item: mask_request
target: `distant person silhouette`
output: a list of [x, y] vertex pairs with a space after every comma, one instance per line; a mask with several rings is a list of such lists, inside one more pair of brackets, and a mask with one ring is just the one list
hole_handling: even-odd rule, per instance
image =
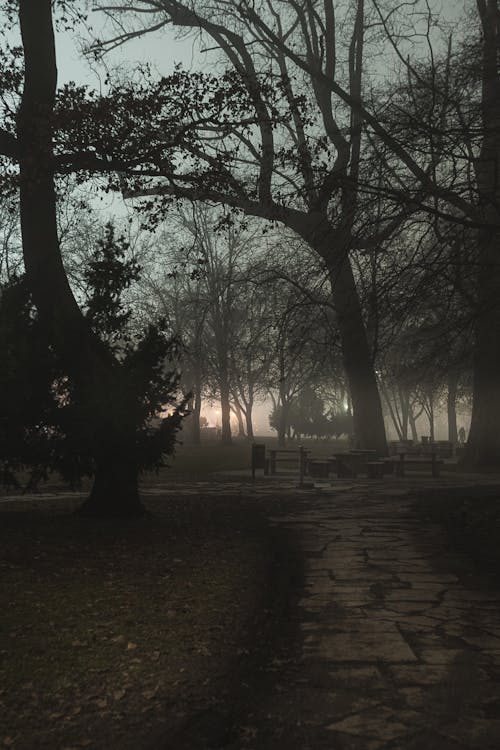
[[458, 440], [461, 445], [464, 445], [466, 441], [466, 434], [465, 427], [461, 426], [458, 432]]

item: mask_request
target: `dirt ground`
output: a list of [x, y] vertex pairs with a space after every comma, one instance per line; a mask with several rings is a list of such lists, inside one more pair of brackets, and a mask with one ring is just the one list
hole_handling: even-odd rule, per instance
[[[320, 539], [336, 521], [336, 498], [347, 507], [371, 493], [364, 487], [338, 487], [331, 493], [301, 492], [286, 486], [213, 481], [149, 486], [144, 495], [150, 514], [142, 520], [124, 523], [96, 522], [73, 515], [81, 497], [52, 489], [31, 497], [0, 496], [1, 591], [0, 596], [0, 707], [3, 714], [0, 745], [18, 750], [95, 748], [147, 750], [315, 749], [330, 747], [333, 737], [317, 717], [341, 718], [368, 688], [332, 682], [332, 667], [306, 666], [304, 645], [311, 636], [303, 630], [304, 610], [299, 601], [311, 584], [321, 586], [320, 559], [325, 556], [321, 542], [316, 552], [306, 539], [303, 525], [315, 517]], [[474, 487], [470, 482], [465, 490], [426, 485], [412, 495], [422, 522], [440, 525], [444, 546], [457, 551], [466, 581], [492, 576], [492, 558], [498, 561], [499, 489]], [[342, 748], [386, 748], [369, 737], [339, 733], [336, 744]], [[378, 606], [383, 588], [370, 595]], [[326, 616], [337, 593], [328, 594]], [[334, 583], [335, 575], [329, 569], [327, 579]], [[443, 747], [456, 749], [450, 738]]]
[[87, 521], [72, 514], [79, 497], [40, 493], [37, 497], [1, 498], [1, 573], [0, 698], [3, 717], [0, 745], [25, 750], [37, 748], [142, 748], [163, 746], [176, 735], [219, 731], [219, 727], [202, 727], [209, 710], [211, 724], [230, 725], [228, 701], [235, 704], [249, 674], [271, 642], [275, 613], [289, 593], [275, 585], [288, 542], [268, 526], [266, 518], [284, 502], [257, 503], [252, 497], [190, 493], [148, 496], [149, 516], [136, 522], [122, 523]]

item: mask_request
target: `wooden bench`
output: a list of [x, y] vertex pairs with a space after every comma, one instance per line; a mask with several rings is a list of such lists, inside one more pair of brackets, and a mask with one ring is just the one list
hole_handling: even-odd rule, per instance
[[321, 478], [328, 477], [330, 469], [331, 462], [329, 460], [315, 459], [307, 458], [306, 467], [306, 473], [312, 477]]
[[383, 461], [368, 461], [366, 464], [366, 471], [368, 478], [383, 478], [386, 472], [386, 468], [387, 464]]
[[393, 461], [396, 471], [397, 476], [405, 476], [405, 468], [408, 466], [430, 466], [432, 475], [435, 479], [440, 476], [440, 470], [443, 463], [443, 459], [438, 459], [435, 453], [433, 453], [427, 456], [412, 456], [408, 458], [405, 453], [399, 453], [399, 460]]
[[369, 468], [369, 464], [379, 464], [377, 451], [373, 449], [352, 449], [347, 452], [339, 453], [335, 454], [335, 460], [337, 464], [337, 476], [340, 478], [356, 478], [359, 473], [365, 473], [371, 477], [373, 472], [377, 471], [377, 476], [382, 474], [380, 473], [384, 466], [376, 468], [374, 467]]
[[337, 478], [356, 478], [358, 474], [361, 471], [363, 462], [363, 456], [358, 453], [348, 452], [334, 454], [336, 465]]
[[301, 453], [300, 449], [271, 449], [269, 452], [269, 473], [272, 475], [276, 474], [277, 469], [276, 467], [277, 463], [295, 463], [298, 468], [299, 466]]

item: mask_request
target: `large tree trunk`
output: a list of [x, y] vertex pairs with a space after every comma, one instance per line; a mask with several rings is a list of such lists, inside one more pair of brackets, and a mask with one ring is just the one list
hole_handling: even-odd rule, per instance
[[133, 446], [128, 450], [123, 450], [116, 454], [103, 455], [96, 467], [94, 482], [90, 495], [78, 511], [82, 514], [98, 517], [121, 517], [136, 516], [144, 512], [143, 506], [138, 507], [138, 475], [135, 452]]
[[358, 294], [348, 255], [347, 248], [331, 248], [335, 238], [330, 235], [327, 239], [316, 240], [317, 249], [328, 262], [333, 304], [336, 312], [341, 341], [344, 368], [348, 382], [352, 401], [355, 445], [364, 449], [375, 449], [380, 456], [387, 455], [387, 445], [382, 407], [371, 354], [368, 342]]
[[[52, 125], [57, 77], [51, 0], [20, 0], [19, 13], [25, 61], [24, 89], [17, 121], [17, 135], [19, 147], [20, 185], [20, 215], [24, 260], [29, 286], [42, 323], [56, 351], [76, 386], [77, 397], [89, 399], [88, 425], [94, 430], [96, 445], [107, 445], [105, 452], [96, 451], [95, 457], [97, 468], [94, 498], [100, 497], [99, 512], [116, 512], [118, 506], [109, 493], [100, 492], [101, 475], [105, 468], [105, 460], [111, 453], [114, 458], [113, 476], [118, 476], [120, 465], [124, 472], [122, 485], [128, 480], [124, 501], [127, 515], [143, 512], [137, 489], [137, 470], [135, 460], [131, 462], [129, 454], [122, 456], [119, 451], [110, 449], [113, 439], [120, 432], [115, 419], [113, 375], [118, 368], [107, 348], [93, 333], [81, 312], [71, 291], [62, 262], [56, 223], [56, 200], [53, 171]], [[101, 410], [105, 410], [110, 402], [109, 420], [101, 420]], [[105, 436], [106, 421], [113, 426]]]
[[354, 429], [354, 445], [359, 448], [376, 450], [380, 456], [386, 456], [388, 452], [383, 412], [373, 362], [364, 322], [358, 293], [349, 257], [350, 239], [348, 233], [334, 231], [325, 216], [320, 214], [310, 214], [308, 219], [295, 224], [295, 229], [325, 261], [328, 269], [332, 294], [332, 301], [335, 312], [340, 336], [344, 368], [352, 401]]
[[473, 404], [470, 430], [464, 458], [465, 464], [470, 467], [500, 467], [500, 277], [499, 256], [500, 245], [496, 233], [485, 231], [480, 233], [480, 261], [478, 285], [479, 308], [476, 315], [473, 372]]
[[473, 368], [474, 385], [471, 424], [464, 460], [467, 465], [477, 468], [485, 467], [500, 468], [500, 462], [500, 339], [500, 232], [497, 228], [500, 222], [500, 176], [499, 172], [500, 156], [500, 75], [497, 64], [498, 46], [500, 37], [498, 0], [479, 0], [478, 5], [481, 18], [483, 34], [482, 111], [483, 141], [480, 157], [476, 164], [476, 175], [481, 209], [485, 226], [478, 231], [478, 273], [477, 294], [478, 308], [475, 320], [475, 334]]

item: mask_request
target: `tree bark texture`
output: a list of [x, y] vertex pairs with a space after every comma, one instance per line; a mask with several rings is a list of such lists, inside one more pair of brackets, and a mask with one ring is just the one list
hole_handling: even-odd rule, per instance
[[416, 423], [416, 419], [413, 415], [411, 408], [410, 407], [409, 418], [409, 422], [411, 431], [412, 439], [412, 440], [415, 444], [418, 443], [419, 439]]
[[455, 373], [451, 373], [448, 377], [447, 402], [448, 439], [455, 447], [457, 445], [458, 441], [457, 416], [456, 407], [458, 384], [458, 379]]
[[308, 240], [325, 260], [328, 266], [333, 302], [340, 334], [344, 370], [348, 381], [352, 404], [356, 447], [366, 449], [375, 449], [380, 456], [387, 455], [387, 443], [381, 401], [357, 289], [346, 245], [336, 246], [338, 235], [326, 232], [322, 235], [316, 231]]
[[192, 432], [192, 440], [193, 444], [198, 445], [201, 443], [201, 430], [200, 423], [202, 402], [201, 389], [201, 377], [197, 377], [194, 389], [194, 398]]
[[230, 388], [227, 378], [221, 377], [220, 388], [221, 418], [221, 439], [223, 444], [229, 444], [232, 442], [231, 423]]
[[237, 421], [238, 427], [238, 438], [246, 438], [244, 426], [243, 415], [242, 410], [240, 406], [237, 402], [234, 402], [234, 409]]
[[478, 293], [478, 309], [475, 324], [475, 336], [473, 362], [473, 404], [470, 429], [465, 456], [465, 464], [479, 468], [500, 466], [500, 276], [499, 257], [500, 245], [497, 234], [486, 230], [480, 233]]
[[246, 404], [245, 416], [247, 435], [247, 439], [251, 442], [254, 438], [253, 424], [252, 415], [252, 404]]
[[477, 306], [473, 363], [473, 402], [470, 431], [464, 460], [468, 466], [500, 468], [500, 249], [500, 72], [497, 64], [498, 48], [500, 44], [500, 21], [498, 0], [478, 0], [478, 8], [482, 24], [483, 38], [482, 85], [482, 116], [483, 138], [481, 153], [476, 166], [476, 175], [480, 207], [484, 224], [478, 233], [478, 252]]
[[[88, 504], [100, 513], [105, 512], [107, 503], [114, 510], [117, 506], [107, 490], [102, 492], [100, 477], [108, 470], [107, 461], [113, 460], [113, 475], [117, 475], [117, 468], [121, 461], [125, 476], [131, 482], [123, 496], [123, 510], [126, 514], [143, 512], [137, 489], [137, 470], [128, 452], [122, 458], [119, 452], [124, 436], [117, 434], [116, 399], [112, 397], [116, 389], [114, 360], [110, 352], [93, 332], [81, 312], [72, 293], [62, 262], [56, 220], [56, 199], [53, 169], [52, 123], [57, 81], [57, 74], [51, 0], [19, 0], [19, 15], [25, 62], [24, 88], [17, 120], [17, 135], [19, 147], [20, 187], [20, 215], [24, 260], [29, 286], [42, 323], [62, 362], [76, 385], [78, 396], [90, 404], [88, 419], [95, 427], [96, 447], [95, 458], [96, 468], [95, 483]], [[130, 434], [125, 442], [131, 445], [134, 439]], [[106, 427], [110, 428], [108, 434], [103, 438]], [[119, 443], [112, 445], [118, 435]]]
[[278, 445], [281, 447], [285, 447], [286, 443], [286, 439], [288, 427], [289, 407], [289, 402], [281, 400], [278, 423]]

